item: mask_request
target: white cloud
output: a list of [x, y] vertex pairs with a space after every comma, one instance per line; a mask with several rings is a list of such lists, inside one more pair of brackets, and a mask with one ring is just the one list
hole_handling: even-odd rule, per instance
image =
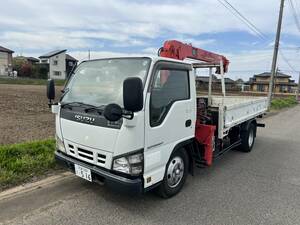
[[215, 39], [199, 39], [191, 38], [183, 36], [180, 36], [173, 39], [177, 40], [183, 42], [183, 43], [192, 44], [192, 46], [202, 48], [206, 46], [210, 45], [217, 42], [216, 41]]
[[[240, 78], [247, 79], [254, 74], [271, 71], [271, 65], [273, 54], [273, 49], [268, 49], [264, 50], [255, 50], [244, 52], [232, 54], [225, 54], [230, 61], [229, 70], [227, 76], [235, 79]], [[279, 53], [278, 58], [278, 62], [277, 64], [279, 69], [283, 72], [292, 76], [294, 80], [298, 80], [299, 73], [292, 70], [284, 60], [282, 56]], [[282, 51], [288, 60], [292, 65], [298, 65], [294, 68], [298, 71], [300, 71], [300, 66], [298, 62], [299, 53], [294, 50], [286, 50]]]
[[[79, 0], [66, 1], [56, 0], [47, 1], [41, 0], [11, 0], [6, 1], [0, 15], [0, 44], [19, 52], [25, 52], [35, 56], [46, 52], [50, 50], [67, 48], [79, 58], [87, 57], [87, 49], [92, 49], [91, 56], [100, 57], [129, 55], [120, 51], [114, 52], [109, 48], [120, 48], [132, 46], [137, 48], [131, 51], [156, 55], [157, 49], [162, 43], [154, 42], [174, 37], [186, 43], [191, 43], [195, 46], [200, 47], [212, 46], [219, 51], [224, 51], [222, 45], [217, 42], [222, 39], [221, 32], [242, 31], [250, 31], [241, 21], [236, 18], [216, 0], [163, 1], [121, 0], [90, 0], [86, 2]], [[231, 61], [230, 70], [270, 70], [270, 64], [272, 57], [272, 49], [262, 50], [257, 49], [262, 40], [253, 38], [253, 39], [237, 41], [232, 47], [234, 53], [224, 53]], [[276, 28], [279, 6], [279, 1], [269, 0], [254, 0], [250, 1], [236, 0], [229, 1], [261, 30], [273, 39]], [[295, 26], [292, 14], [287, 3], [284, 14], [283, 37], [294, 37], [300, 33]], [[292, 65], [299, 65], [297, 52], [291, 50], [285, 52]], [[289, 69], [279, 56], [279, 65], [288, 71]], [[284, 41], [283, 45], [292, 48], [298, 45]], [[243, 53], [242, 49], [250, 46], [254, 47], [252, 51]], [[206, 35], [207, 38], [198, 39], [198, 35]], [[138, 52], [137, 47], [141, 48]], [[218, 37], [214, 37], [216, 33]]]
[[[110, 1], [98, 0], [92, 0], [87, 3], [77, 0], [71, 2], [58, 0], [46, 1], [39, 0], [33, 1], [12, 0], [6, 3], [7, 10], [2, 11], [0, 17], [0, 26], [14, 24], [16, 27], [21, 24], [26, 25], [23, 28], [31, 30], [38, 29], [45, 29], [67, 28], [71, 30], [93, 29], [94, 30], [118, 32], [130, 36], [148, 37], [153, 38], [162, 34], [166, 34], [170, 31], [179, 34], [197, 35], [205, 33], [221, 32], [237, 30], [249, 31], [247, 27], [225, 9], [218, 1], [206, 0], [198, 1], [194, 0], [181, 2], [164, 1], [158, 2], [134, 1], [114, 0]], [[238, 0], [232, 0], [231, 3], [235, 6], [255, 24], [262, 30], [268, 33], [274, 33], [276, 26], [279, 5], [274, 4], [274, 0], [253, 0], [249, 2]], [[285, 22], [290, 25], [293, 19], [291, 13], [285, 13]], [[288, 27], [285, 32], [292, 32], [292, 29]]]
[[51, 49], [72, 48], [76, 46], [76, 48], [84, 48], [91, 47], [91, 44], [83, 39], [79, 38], [73, 38], [69, 36], [62, 32], [35, 32], [31, 33], [25, 32], [12, 31], [6, 32], [0, 36], [0, 43], [6, 44], [12, 48], [32, 50], [38, 50], [43, 51]]
[[157, 55], [158, 51], [158, 48], [153, 47], [149, 47], [142, 50], [142, 52], [146, 54], [153, 55]]
[[[145, 54], [141, 53], [124, 53], [120, 52], [104, 51], [90, 51], [90, 59], [97, 59], [115, 57], [134, 57], [145, 56]], [[70, 54], [81, 62], [87, 60], [88, 60], [88, 51], [71, 51], [67, 53]]]

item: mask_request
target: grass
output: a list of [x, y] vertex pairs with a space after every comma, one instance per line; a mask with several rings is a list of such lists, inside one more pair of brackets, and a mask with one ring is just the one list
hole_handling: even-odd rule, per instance
[[0, 146], [0, 190], [5, 188], [25, 182], [31, 180], [35, 177], [43, 175], [58, 168], [54, 160], [55, 140], [43, 140], [39, 141], [17, 144], [7, 145]]
[[[46, 85], [47, 81], [46, 79], [39, 79], [23, 78], [19, 78], [15, 79], [11, 78], [0, 78], [0, 84], [12, 84], [29, 85]], [[59, 86], [63, 86], [65, 82], [65, 80], [55, 80], [55, 84]]]
[[298, 104], [298, 103], [295, 98], [296, 97], [289, 97], [285, 98], [276, 98], [272, 100], [271, 105], [271, 109], [275, 110], [279, 110], [284, 108], [291, 107], [297, 104]]

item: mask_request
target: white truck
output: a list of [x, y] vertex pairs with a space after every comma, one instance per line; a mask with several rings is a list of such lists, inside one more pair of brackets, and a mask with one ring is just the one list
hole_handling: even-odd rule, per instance
[[[194, 167], [210, 166], [215, 158], [234, 147], [246, 152], [251, 151], [256, 137], [256, 128], [264, 125], [257, 122], [255, 118], [263, 116], [267, 109], [267, 99], [256, 97], [225, 97], [224, 75], [229, 63], [225, 57], [176, 41], [167, 41], [160, 50], [158, 57], [133, 57], [111, 58], [86, 61], [81, 63], [67, 81], [59, 102], [52, 103], [55, 97], [54, 80], [48, 80], [47, 93], [52, 111], [56, 116], [56, 149], [55, 154], [56, 160], [69, 168], [78, 176], [92, 182], [99, 182], [117, 190], [132, 193], [142, 193], [155, 188], [162, 197], [168, 198], [178, 193], [182, 188], [189, 173], [193, 174]], [[201, 68], [208, 68], [210, 72], [210, 86], [207, 96], [196, 96], [195, 71]], [[212, 71], [213, 67], [222, 76], [223, 96], [213, 96], [211, 89]]]

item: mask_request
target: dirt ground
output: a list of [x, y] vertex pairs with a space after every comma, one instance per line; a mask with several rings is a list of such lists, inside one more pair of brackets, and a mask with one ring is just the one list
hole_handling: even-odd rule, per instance
[[48, 101], [46, 97], [46, 87], [39, 85], [14, 85], [0, 84], [0, 145], [6, 144], [17, 143], [50, 138], [54, 138], [55, 131], [54, 116], [48, 107], [47, 103]]

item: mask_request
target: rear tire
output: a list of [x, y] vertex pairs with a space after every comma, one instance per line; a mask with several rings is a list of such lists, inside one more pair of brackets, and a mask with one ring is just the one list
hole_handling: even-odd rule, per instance
[[251, 123], [246, 131], [241, 131], [241, 146], [240, 144], [239, 150], [243, 152], [250, 152], [252, 149], [255, 141], [256, 133], [256, 125], [253, 123]]
[[171, 156], [167, 164], [163, 181], [162, 182], [159, 187], [158, 186], [157, 192], [161, 197], [165, 198], [169, 198], [179, 193], [184, 185], [186, 179], [188, 174], [189, 162], [189, 158], [186, 151], [182, 148], [174, 152]]

